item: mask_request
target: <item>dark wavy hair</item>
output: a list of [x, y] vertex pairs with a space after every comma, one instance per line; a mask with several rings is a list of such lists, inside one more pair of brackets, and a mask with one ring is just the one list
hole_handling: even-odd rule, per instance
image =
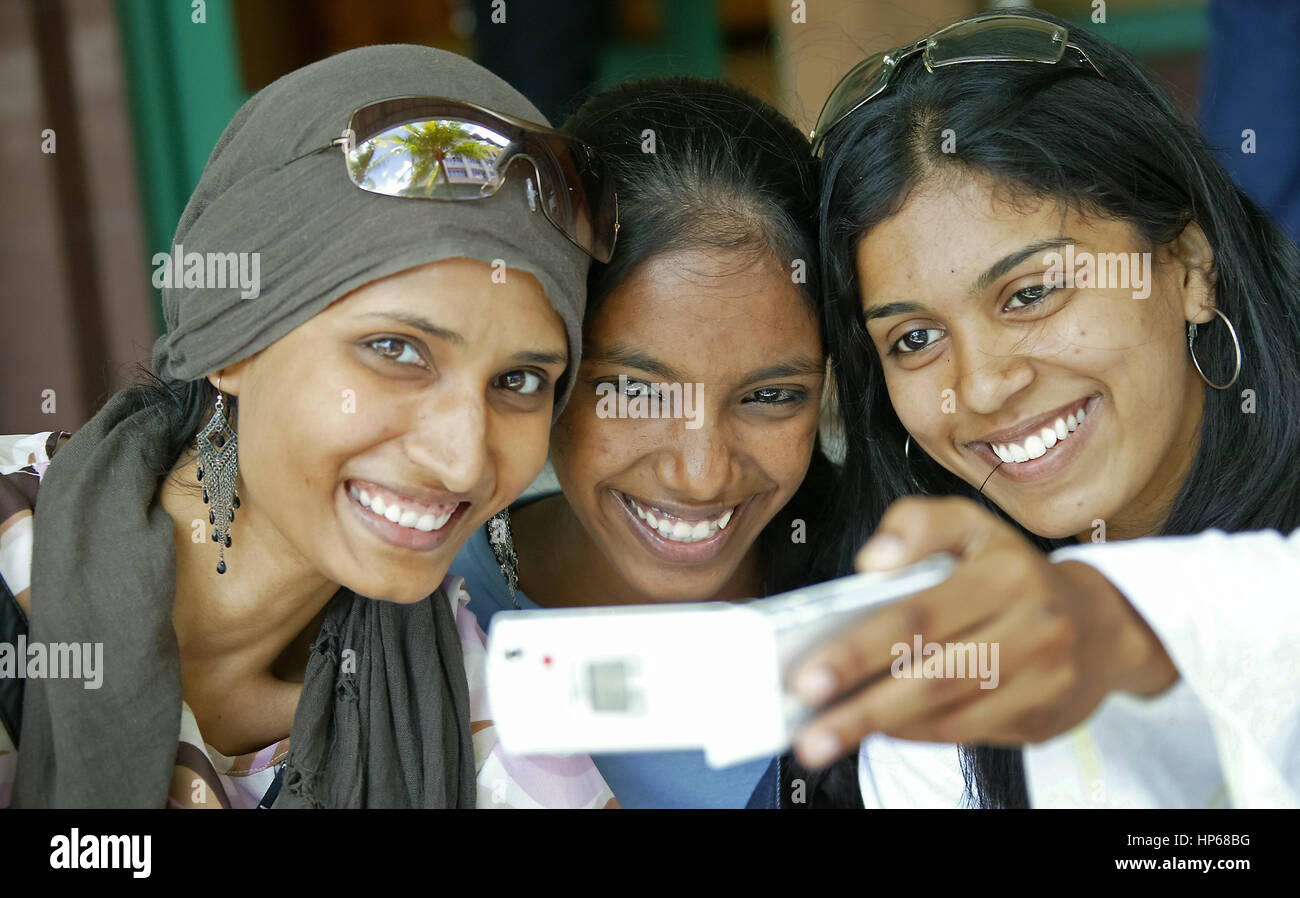
[[[1238, 391], [1249, 386], [1259, 397], [1259, 414], [1241, 414], [1237, 391], [1207, 390], [1198, 453], [1160, 534], [1187, 534], [1215, 528], [1231, 531], [1300, 527], [1300, 416], [1294, 414], [1300, 376], [1300, 251], [1230, 179], [1204, 140], [1135, 61], [1120, 49], [1084, 31], [1070, 33], [1105, 75], [1102, 79], [1070, 51], [1059, 65], [962, 63], [930, 73], [914, 57], [904, 62], [885, 93], [861, 107], [830, 131], [824, 149], [819, 224], [826, 292], [828, 343], [847, 430], [842, 497], [836, 516], [842, 536], [830, 549], [830, 568], [847, 573], [853, 556], [893, 501], [909, 493], [962, 495], [975, 499], [1005, 517], [968, 484], [914, 451], [911, 466], [904, 457], [905, 432], [891, 404], [878, 356], [866, 332], [854, 259], [862, 237], [899, 210], [913, 187], [933, 170], [964, 171], [988, 178], [1010, 195], [1051, 199], [1081, 211], [1127, 222], [1151, 245], [1167, 244], [1195, 220], [1213, 248], [1215, 301], [1237, 328], [1243, 359]], [[983, 807], [1028, 806], [1020, 749], [962, 746], [962, 764], [969, 794]], [[1197, 356], [1211, 377], [1223, 378], [1234, 366], [1233, 342], [1220, 322], [1197, 341]], [[958, 134], [954, 153], [940, 153], [939, 136], [945, 128]], [[1021, 530], [1045, 551], [1065, 544]], [[1063, 26], [1069, 24], [1048, 14], [1026, 12]]]
[[[609, 264], [593, 264], [589, 276], [586, 321], [590, 323], [609, 294], [643, 262], [662, 253], [703, 246], [775, 257], [787, 268], [803, 259], [804, 283], [796, 281], [811, 313], [818, 319], [823, 347], [827, 344], [822, 320], [815, 236], [817, 177], [806, 137], [781, 113], [743, 89], [720, 81], [682, 77], [644, 79], [618, 85], [586, 101], [563, 127], [590, 145], [607, 164], [619, 195], [620, 227], [617, 249]], [[819, 579], [810, 548], [830, 535], [819, 530], [836, 481], [836, 470], [817, 446], [802, 486], [759, 535], [765, 594], [801, 587]], [[791, 796], [796, 780], [802, 779], [807, 800], [796, 807], [861, 806], [854, 758], [822, 771], [808, 771], [788, 756], [782, 759], [782, 795]], [[801, 519], [808, 528], [806, 544], [794, 544], [790, 537], [794, 520]]]

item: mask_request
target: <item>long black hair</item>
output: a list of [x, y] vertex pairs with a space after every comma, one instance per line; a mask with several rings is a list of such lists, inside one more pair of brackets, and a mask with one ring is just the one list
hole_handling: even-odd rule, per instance
[[[588, 144], [606, 163], [619, 193], [620, 229], [616, 252], [608, 264], [593, 264], [589, 276], [586, 322], [591, 322], [608, 295], [645, 261], [663, 253], [703, 246], [773, 257], [789, 271], [818, 326], [824, 348], [826, 342], [821, 310], [815, 235], [817, 176], [806, 137], [781, 113], [743, 89], [720, 81], [682, 77], [644, 79], [618, 85], [588, 100], [563, 126]], [[821, 531], [837, 472], [817, 446], [802, 486], [758, 536], [765, 594], [797, 588], [817, 580], [812, 547], [830, 535]], [[782, 762], [783, 795], [805, 795], [801, 807], [860, 803], [855, 763], [809, 772], [787, 757]], [[796, 522], [802, 522], [803, 542], [795, 542]], [[804, 779], [804, 789], [793, 789], [797, 779]]]
[[[1203, 139], [1130, 56], [1091, 34], [1074, 29], [1070, 35], [1105, 76], [1070, 57], [1055, 65], [964, 63], [930, 72], [914, 57], [903, 63], [887, 90], [830, 131], [825, 147], [819, 221], [826, 289], [828, 341], [847, 433], [842, 498], [836, 517], [843, 537], [830, 548], [832, 568], [847, 573], [853, 556], [893, 501], [908, 493], [957, 494], [986, 503], [976, 489], [913, 450], [910, 466], [904, 454], [905, 431], [891, 404], [878, 355], [867, 335], [854, 260], [859, 242], [869, 230], [897, 212], [921, 177], [943, 167], [985, 176], [1013, 194], [1057, 200], [1072, 208], [1128, 222], [1153, 247], [1169, 243], [1193, 220], [1201, 226], [1214, 253], [1215, 301], [1236, 327], [1244, 360], [1236, 390], [1207, 390], [1197, 455], [1160, 534], [1188, 534], [1212, 528], [1234, 531], [1300, 527], [1300, 418], [1294, 412], [1300, 377], [1300, 251], [1229, 178]], [[1028, 806], [1020, 750], [964, 746], [961, 759], [969, 793], [983, 807]], [[1219, 321], [1197, 343], [1197, 357], [1210, 376], [1221, 381], [1234, 367], [1233, 342]], [[1254, 390], [1259, 413], [1242, 414], [1243, 389]], [[941, 136], [947, 128], [957, 135], [952, 153], [941, 152]], [[1025, 532], [1044, 551], [1066, 544]], [[1048, 14], [1028, 13], [1063, 26], [1068, 24]]]

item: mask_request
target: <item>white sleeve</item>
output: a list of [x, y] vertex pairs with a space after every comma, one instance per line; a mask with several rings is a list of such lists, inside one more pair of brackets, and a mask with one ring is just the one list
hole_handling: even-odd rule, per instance
[[1181, 537], [1156, 537], [1106, 544], [1071, 546], [1053, 553], [1052, 561], [1079, 560], [1097, 569], [1124, 594], [1160, 640], [1180, 673], [1180, 681], [1154, 699], [1112, 693], [1089, 719], [1069, 733], [1025, 749], [1025, 768], [1032, 806], [1039, 807], [1300, 807], [1300, 529], [1286, 537], [1275, 531], [1228, 534], [1217, 530]]
[[950, 809], [971, 806], [966, 797], [965, 783], [960, 764], [959, 749], [953, 744], [919, 742], [899, 739], [876, 733], [870, 735], [860, 745], [858, 763], [859, 782], [865, 809], [905, 808]]

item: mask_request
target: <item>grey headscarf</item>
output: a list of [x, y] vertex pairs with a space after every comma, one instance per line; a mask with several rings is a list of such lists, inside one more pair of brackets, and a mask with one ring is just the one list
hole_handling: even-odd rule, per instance
[[[464, 256], [533, 273], [567, 326], [571, 372], [556, 402], [557, 415], [578, 364], [588, 258], [527, 203], [517, 177], [495, 196], [482, 201], [447, 203], [373, 196], [350, 183], [339, 150], [301, 157], [341, 135], [352, 110], [373, 101], [407, 94], [457, 98], [540, 123], [541, 113], [504, 82], [463, 57], [421, 46], [364, 47], [321, 61], [281, 78], [246, 102], [223, 134], [180, 221], [174, 241], [188, 252], [260, 252], [261, 291], [257, 298], [241, 298], [239, 289], [167, 287], [163, 298], [167, 330], [154, 347], [154, 370], [170, 382], [195, 380], [262, 350], [350, 291], [379, 278], [436, 260]], [[171, 618], [176, 583], [172, 520], [154, 499], [167, 435], [162, 417], [120, 392], [55, 455], [43, 479], [34, 520], [31, 641], [104, 643], [103, 687], [87, 691], [79, 679], [31, 679], [26, 685], [13, 806], [165, 806], [176, 757], [182, 695], [178, 646]], [[332, 599], [312, 652], [294, 719], [284, 784], [274, 807], [371, 806], [474, 807], [477, 795], [467, 687], [452, 610], [442, 590], [413, 605], [368, 600], [343, 589]], [[344, 648], [356, 651], [355, 672], [339, 661]]]

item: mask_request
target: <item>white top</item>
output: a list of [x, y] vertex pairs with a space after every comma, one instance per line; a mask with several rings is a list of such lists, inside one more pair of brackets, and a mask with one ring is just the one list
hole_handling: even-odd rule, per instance
[[[1300, 807], [1300, 529], [1286, 537], [1275, 531], [1228, 534], [1216, 530], [1184, 537], [1159, 537], [1104, 544], [1071, 546], [1052, 553], [1052, 561], [1080, 560], [1099, 570], [1121, 591], [1158, 636], [1181, 674], [1179, 682], [1158, 697], [1148, 699], [1114, 693], [1079, 727], [1042, 744], [1026, 746], [1023, 759], [1032, 807]], [[969, 807], [955, 746], [912, 742], [873, 734], [859, 751], [859, 777], [866, 807]]]

